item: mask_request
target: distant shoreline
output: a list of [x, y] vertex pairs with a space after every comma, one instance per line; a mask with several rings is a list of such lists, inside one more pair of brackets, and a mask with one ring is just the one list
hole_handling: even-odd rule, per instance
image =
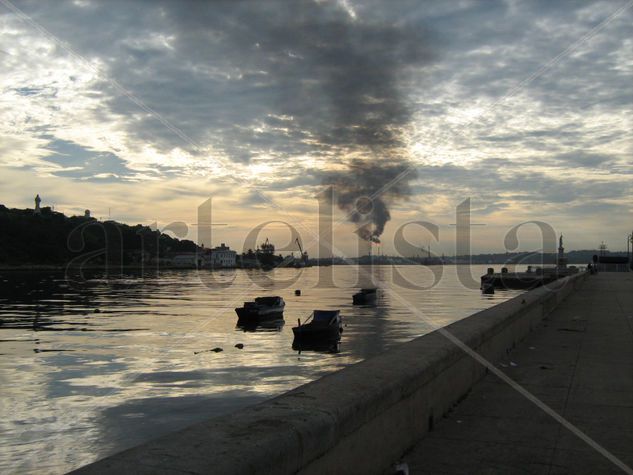
[[63, 271], [67, 270], [72, 271], [100, 271], [133, 270], [145, 271], [168, 270], [205, 270], [212, 271], [238, 269], [238, 268], [198, 268], [194, 266], [189, 266], [185, 267], [181, 266], [176, 267], [168, 266], [160, 266], [160, 267], [144, 265], [112, 265], [107, 268], [99, 265], [70, 266], [64, 265], [51, 265], [26, 264], [22, 265], [0, 265], [0, 271]]
[[[27, 271], [38, 272], [51, 271], [49, 272], [72, 271], [108, 271], [112, 272], [121, 271], [170, 271], [189, 270], [212, 271], [243, 270], [261, 270], [268, 271], [273, 269], [262, 268], [246, 267], [215, 268], [207, 267], [198, 268], [194, 266], [170, 266], [132, 265], [112, 265], [107, 268], [101, 265], [90, 265], [78, 266], [35, 264], [11, 265], [4, 265], [0, 264], [0, 272], [22, 272]], [[413, 266], [417, 265], [426, 267], [467, 265], [480, 266], [506, 266], [506, 267], [527, 265], [548, 267], [554, 265], [549, 263], [541, 264], [513, 263], [488, 263], [476, 262], [470, 263], [459, 262], [455, 263], [451, 262], [439, 263], [416, 263], [396, 262], [392, 263], [384, 262], [373, 263], [377, 266], [392, 265], [400, 266], [402, 265]], [[321, 265], [317, 264], [308, 267], [346, 266], [351, 264], [341, 263], [334, 263]], [[575, 262], [577, 263], [570, 262], [569, 265], [583, 266], [587, 263]], [[354, 263], [353, 265], [371, 265], [364, 263]], [[278, 267], [275, 269], [291, 268], [293, 267]]]

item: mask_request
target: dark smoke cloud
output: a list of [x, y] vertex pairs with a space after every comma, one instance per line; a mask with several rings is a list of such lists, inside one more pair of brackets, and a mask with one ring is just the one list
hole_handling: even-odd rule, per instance
[[328, 172], [322, 183], [334, 187], [336, 204], [347, 213], [351, 222], [359, 225], [356, 232], [364, 240], [378, 242], [386, 224], [391, 218], [389, 205], [394, 201], [408, 197], [410, 193], [409, 183], [415, 176], [412, 165], [403, 155], [403, 144], [401, 140], [401, 129], [409, 123], [411, 112], [400, 90], [400, 83], [408, 67], [425, 63], [431, 58], [422, 28], [391, 24], [367, 24], [360, 21], [343, 21], [339, 18], [329, 19], [314, 15], [302, 22], [300, 40], [293, 45], [304, 60], [311, 64], [313, 72], [329, 105], [328, 114], [332, 124], [330, 128], [320, 127], [322, 141], [364, 155], [365, 159], [354, 159], [342, 172]]
[[354, 160], [348, 165], [349, 169], [343, 173], [329, 172], [323, 177], [323, 183], [332, 186], [335, 191], [334, 199], [339, 208], [347, 213], [349, 221], [359, 225], [356, 232], [362, 239], [376, 243], [380, 242], [379, 236], [383, 233], [385, 225], [391, 218], [388, 206], [395, 201], [405, 199], [411, 194], [410, 181], [417, 176], [409, 162], [405, 160], [390, 163], [380, 162], [372, 162], [365, 160]]

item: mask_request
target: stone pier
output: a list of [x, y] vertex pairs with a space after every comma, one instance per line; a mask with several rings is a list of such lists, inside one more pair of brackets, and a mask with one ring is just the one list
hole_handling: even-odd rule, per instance
[[490, 374], [474, 386], [469, 395], [410, 451], [403, 455], [411, 474], [464, 474], [491, 473], [576, 474], [633, 473], [633, 336], [633, 273], [601, 273], [586, 280], [579, 289], [547, 316], [538, 327], [509, 354], [494, 363], [503, 373], [562, 417], [566, 423], [549, 414], [498, 376]]

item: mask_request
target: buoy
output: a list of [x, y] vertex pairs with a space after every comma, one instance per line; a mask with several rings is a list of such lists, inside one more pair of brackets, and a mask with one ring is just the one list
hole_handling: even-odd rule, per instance
[[244, 345], [241, 343], [239, 343], [235, 345], [235, 348], [242, 349], [244, 348]]
[[296, 289], [295, 292], [294, 292], [296, 296], [300, 296], [301, 295], [301, 291], [300, 289]]

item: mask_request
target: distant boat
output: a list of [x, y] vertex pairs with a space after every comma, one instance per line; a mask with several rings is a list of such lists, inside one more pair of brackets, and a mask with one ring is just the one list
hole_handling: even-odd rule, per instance
[[361, 291], [353, 295], [353, 304], [355, 305], [372, 304], [376, 302], [377, 296], [377, 288], [364, 288], [366, 289], [361, 289]]
[[251, 302], [245, 302], [243, 307], [237, 308], [235, 310], [238, 316], [239, 322], [258, 322], [266, 320], [275, 320], [283, 318], [283, 312], [285, 307], [285, 303], [282, 297], [276, 296], [269, 297], [259, 297]]
[[339, 340], [343, 330], [342, 325], [342, 321], [339, 310], [315, 310], [302, 325], [300, 319], [297, 327], [292, 328], [296, 343], [325, 342], [334, 342]]

